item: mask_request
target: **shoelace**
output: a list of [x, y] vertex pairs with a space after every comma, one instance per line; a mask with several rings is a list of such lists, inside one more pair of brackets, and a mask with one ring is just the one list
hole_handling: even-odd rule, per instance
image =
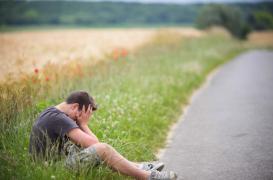
[[153, 168], [153, 164], [149, 164], [147, 165], [149, 169], [152, 169]]

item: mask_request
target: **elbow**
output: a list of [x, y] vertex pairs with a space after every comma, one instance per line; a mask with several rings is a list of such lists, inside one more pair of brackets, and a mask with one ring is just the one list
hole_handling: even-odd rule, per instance
[[92, 138], [88, 138], [84, 143], [83, 141], [82, 147], [86, 148], [98, 143], [100, 143], [98, 139]]

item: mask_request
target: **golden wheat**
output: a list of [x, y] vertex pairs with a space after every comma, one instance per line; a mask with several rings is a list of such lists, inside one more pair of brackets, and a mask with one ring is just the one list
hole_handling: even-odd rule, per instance
[[[39, 31], [13, 32], [0, 33], [0, 59], [1, 63], [0, 70], [0, 79], [9, 74], [17, 74], [21, 72], [27, 72], [32, 71], [36, 67], [40, 68], [48, 63], [53, 64], [64, 64], [68, 62], [76, 61], [80, 63], [87, 61], [94, 63], [98, 60], [102, 58], [104, 54], [111, 53], [116, 48], [125, 48], [130, 51], [132, 51], [149, 40], [158, 30], [154, 28], [144, 29], [145, 28], [133, 29], [80, 29]], [[181, 35], [199, 37], [202, 33], [194, 28], [168, 28], [169, 31], [175, 31]]]

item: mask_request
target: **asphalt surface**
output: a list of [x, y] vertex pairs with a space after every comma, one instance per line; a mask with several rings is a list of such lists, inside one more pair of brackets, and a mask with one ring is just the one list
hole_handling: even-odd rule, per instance
[[178, 173], [178, 179], [195, 180], [273, 180], [273, 51], [263, 51], [250, 51], [243, 54], [221, 67], [217, 73], [212, 77], [207, 86], [203, 88], [190, 105], [187, 112], [179, 122], [175, 129], [170, 143], [160, 159], [166, 164], [165, 169], [174, 171]]

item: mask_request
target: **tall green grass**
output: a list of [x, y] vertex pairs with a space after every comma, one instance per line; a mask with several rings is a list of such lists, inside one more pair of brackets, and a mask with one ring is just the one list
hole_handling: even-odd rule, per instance
[[[85, 66], [83, 76], [67, 76], [63, 77], [59, 71], [57, 81], [37, 84], [30, 80], [6, 83], [0, 86], [1, 94], [0, 157], [0, 179], [125, 179], [129, 178], [112, 171], [103, 165], [88, 171], [72, 172], [63, 167], [63, 161], [55, 162], [33, 162], [29, 157], [28, 152], [29, 136], [33, 122], [39, 113], [48, 106], [55, 105], [63, 100], [70, 91], [77, 90], [88, 90], [99, 105], [99, 110], [94, 113], [89, 125], [92, 130], [99, 138], [103, 142], [109, 143], [123, 155], [133, 161], [147, 161], [155, 159], [155, 153], [159, 148], [163, 147], [170, 125], [175, 122], [182, 109], [182, 106], [186, 104], [193, 90], [199, 87], [211, 70], [231, 59], [246, 48], [239, 41], [219, 36], [207, 36], [200, 38], [183, 38], [170, 34], [158, 35], [152, 42], [142, 47], [138, 51], [116, 61], [109, 59], [94, 66]], [[51, 68], [52, 73], [56, 73], [57, 69]]]

